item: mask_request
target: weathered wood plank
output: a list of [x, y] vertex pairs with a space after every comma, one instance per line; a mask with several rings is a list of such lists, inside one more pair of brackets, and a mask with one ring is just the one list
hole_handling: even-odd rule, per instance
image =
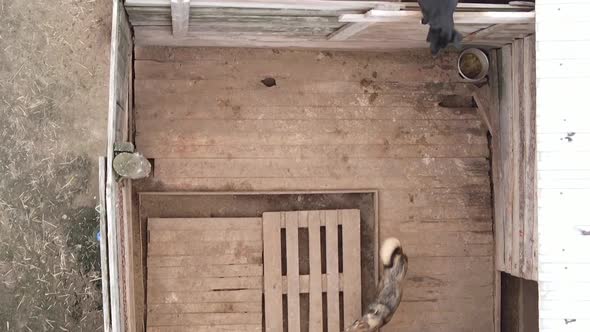
[[512, 46], [505, 46], [501, 50], [499, 93], [500, 107], [500, 135], [502, 138], [500, 151], [501, 169], [501, 173], [499, 188], [502, 192], [503, 201], [502, 208], [502, 219], [504, 222], [504, 262], [505, 272], [511, 273], [513, 270], [513, 247], [512, 243], [513, 235], [513, 191], [514, 185], [513, 142], [513, 111], [512, 113], [513, 103], [512, 54]]
[[[148, 145], [141, 141], [140, 150], [146, 157], [168, 159], [190, 158], [197, 159], [216, 159], [232, 157], [239, 159], [285, 159], [293, 157], [301, 159], [327, 159], [334, 160], [355, 159], [395, 159], [418, 158], [456, 158], [465, 159], [489, 157], [490, 153], [487, 144], [472, 144], [466, 145], [452, 144], [431, 144], [393, 145], [384, 143], [378, 144], [321, 144], [317, 145], [309, 144], [287, 145], [253, 145], [235, 143], [231, 145], [206, 145], [182, 144], [168, 145], [155, 143]], [[454, 174], [454, 178], [461, 178], [463, 174]]]
[[148, 257], [165, 256], [193, 256], [198, 253], [205, 254], [211, 254], [213, 253], [221, 255], [238, 255], [241, 253], [249, 257], [257, 257], [263, 246], [261, 241], [251, 241], [247, 242], [239, 241], [222, 241], [200, 242], [177, 242], [173, 243], [167, 242], [160, 242], [148, 243]]
[[327, 326], [329, 332], [333, 332], [340, 331], [340, 316], [339, 293], [339, 274], [338, 233], [338, 211], [326, 211], [321, 214], [326, 219], [326, 270], [328, 286], [327, 293]]
[[503, 212], [504, 204], [506, 204], [506, 192], [501, 189], [503, 178], [501, 174], [502, 170], [502, 151], [501, 146], [504, 140], [501, 134], [500, 123], [501, 113], [499, 95], [500, 83], [502, 72], [502, 57], [499, 50], [490, 51], [490, 74], [489, 78], [490, 92], [490, 96], [493, 103], [490, 114], [490, 121], [494, 130], [492, 133], [492, 180], [494, 187], [494, 201], [493, 212], [495, 244], [495, 267], [500, 271], [505, 271], [505, 230], [506, 224], [505, 215]]
[[[146, 59], [135, 62], [136, 79], [153, 79], [170, 80], [174, 79], [195, 80], [201, 80], [224, 79], [228, 77], [237, 77], [248, 76], [257, 78], [263, 75], [274, 76], [279, 82], [279, 87], [281, 80], [316, 81], [359, 81], [366, 75], [371, 75], [373, 71], [377, 71], [379, 80], [395, 81], [404, 76], [404, 82], [451, 82], [458, 83], [463, 82], [455, 71], [451, 70], [453, 60], [457, 60], [455, 56], [437, 60], [428, 59], [427, 53], [415, 51], [410, 54], [425, 62], [409, 63], [393, 59], [388, 64], [378, 61], [370, 62], [368, 66], [364, 69], [363, 59], [353, 56], [342, 56], [343, 60], [347, 60], [348, 69], [340, 64], [325, 60], [310, 62], [301, 59], [292, 61], [287, 70], [276, 55], [266, 60], [249, 60], [247, 66], [240, 65], [239, 61], [233, 60], [226, 65], [214, 66], [221, 61], [212, 59], [203, 59], [200, 63], [188, 62], [184, 63], [160, 62]], [[365, 78], [375, 80], [370, 76], [365, 76]]]
[[260, 230], [262, 226], [262, 218], [149, 218], [148, 223], [148, 230], [173, 231], [191, 231], [240, 229], [247, 230]]
[[[282, 80], [270, 90], [258, 80], [247, 80], [229, 81], [215, 77], [205, 80], [185, 80], [181, 79], [161, 80], [156, 77], [136, 79], [134, 87], [138, 93], [152, 94], [135, 102], [148, 110], [153, 102], [156, 108], [162, 108], [159, 112], [179, 112], [178, 108], [184, 106], [179, 115], [183, 118], [192, 115], [187, 113], [200, 114], [211, 110], [201, 110], [189, 107], [184, 103], [164, 103], [157, 101], [161, 98], [170, 95], [186, 98], [191, 101], [198, 100], [198, 95], [213, 95], [220, 98], [227, 92], [259, 93], [263, 96], [278, 96], [278, 92], [305, 93], [323, 93], [340, 95], [378, 92], [384, 94], [417, 98], [429, 98], [433, 95], [437, 96], [452, 95], [471, 95], [475, 89], [471, 83], [457, 82], [442, 83], [428, 82], [412, 82], [382, 79], [373, 77], [372, 73], [359, 71], [357, 79], [347, 80], [308, 80], [286, 79]], [[196, 57], [191, 53], [173, 52], [168, 48], [153, 48], [136, 48], [136, 54], [147, 61], [182, 63], [205, 62], [206, 65], [223, 65], [214, 54], [206, 54]], [[352, 62], [353, 66], [360, 65], [360, 60], [353, 57], [349, 57], [333, 55], [333, 57], [341, 58], [343, 62]], [[298, 58], [306, 56], [299, 52], [287, 53], [286, 57], [294, 62], [302, 62]], [[435, 105], [423, 105], [420, 111], [440, 110], [445, 108]], [[401, 103], [387, 105], [387, 109], [398, 109], [404, 107]], [[268, 113], [274, 110], [265, 105], [256, 105]], [[253, 52], [253, 56], [268, 57], [266, 52]], [[245, 70], [232, 61], [237, 70]], [[275, 62], [279, 60], [271, 57], [268, 62]], [[289, 105], [291, 111], [296, 111], [295, 107]], [[341, 70], [346, 70], [347, 66], [340, 66]], [[409, 108], [414, 108], [418, 105], [412, 104]], [[162, 109], [166, 107], [174, 107], [169, 110]], [[224, 109], [223, 105], [218, 105], [220, 109]], [[447, 65], [446, 61], [439, 65]], [[456, 107], [447, 111], [455, 111]]]
[[299, 212], [281, 212], [281, 218], [285, 219], [286, 229], [286, 243], [287, 275], [287, 279], [288, 283], [287, 288], [288, 292], [287, 294], [288, 312], [287, 316], [288, 322], [288, 331], [293, 331], [300, 332], [301, 328], [300, 302], [299, 271], [299, 247], [298, 226]]
[[263, 213], [263, 231], [264, 253], [264, 287], [265, 309], [265, 326], [267, 331], [274, 331], [281, 332], [283, 329], [283, 314], [282, 289], [281, 266], [281, 242], [280, 219], [280, 214], [276, 213]]
[[350, 23], [345, 25], [341, 28], [336, 31], [329, 36], [328, 37], [329, 40], [338, 41], [346, 40], [355, 35], [365, 30], [370, 27], [371, 23]]
[[[515, 24], [534, 23], [535, 16], [535, 12], [463, 12], [457, 11], [454, 15], [454, 20], [455, 24]], [[404, 22], [412, 23], [422, 19], [422, 13], [419, 11], [402, 11], [372, 10], [365, 14], [345, 14], [340, 16], [340, 22], [358, 22], [362, 23], [373, 22], [377, 23]]]
[[[271, 18], [276, 17], [280, 18], [291, 17], [334, 17], [337, 19], [338, 16], [345, 13], [350, 13], [351, 10], [327, 10], [301, 9], [279, 8], [247, 8], [217, 7], [196, 7], [192, 6], [190, 12], [191, 17], [197, 17], [201, 16], [210, 17], [222, 17], [257, 16]], [[170, 16], [170, 6], [148, 6], [150, 7], [125, 6], [130, 17], [139, 16], [145, 16], [147, 20], [152, 17], [156, 17]], [[351, 11], [359, 13], [362, 11], [353, 10]]]
[[307, 217], [309, 236], [309, 263], [310, 267], [309, 284], [309, 327], [310, 331], [323, 331], [323, 314], [322, 283], [321, 258], [320, 217], [320, 211], [311, 211], [307, 213]]
[[171, 21], [172, 26], [173, 36], [178, 37], [186, 35], [188, 30], [189, 22], [190, 0], [170, 0], [171, 14]]
[[512, 211], [512, 246], [512, 274], [518, 276], [522, 276], [522, 265], [524, 257], [522, 255], [522, 249], [524, 209], [524, 162], [523, 158], [524, 148], [524, 119], [523, 98], [522, 94], [524, 86], [523, 77], [523, 48], [524, 44], [522, 39], [517, 39], [512, 45], [512, 106], [511, 110], [512, 114], [512, 138], [513, 142], [512, 149], [512, 171], [511, 175], [514, 179], [512, 183], [513, 206]]
[[[462, 176], [412, 176], [406, 179], [393, 176], [383, 177], [360, 176], [355, 178], [344, 179], [337, 177], [287, 177], [215, 178], [192, 177], [188, 178], [165, 178], [156, 187], [162, 190], [175, 191], [190, 189], [212, 191], [223, 186], [239, 190], [292, 191], [337, 190], [344, 187], [350, 190], [364, 190], [368, 188], [379, 188], [383, 190], [397, 190], [401, 191], [418, 190], [425, 190], [434, 186], [440, 188], [447, 188], [452, 191], [460, 189], [467, 190], [476, 186], [489, 187], [490, 179], [483, 176], [464, 175]], [[462, 224], [468, 227], [478, 227], [463, 220], [456, 220], [464, 217], [450, 217], [442, 219], [449, 222], [449, 227], [457, 227]], [[485, 209], [485, 204], [464, 204], [466, 208], [476, 208]], [[439, 217], [433, 217], [425, 216], [421, 221], [441, 219]], [[407, 216], [404, 220], [410, 222]], [[194, 185], [198, 182], [198, 186]]]
[[537, 198], [536, 194], [537, 190], [537, 174], [536, 160], [537, 154], [536, 145], [536, 88], [535, 61], [536, 57], [535, 46], [535, 38], [532, 36], [524, 39], [524, 62], [523, 67], [524, 83], [523, 92], [525, 119], [524, 127], [525, 133], [525, 165], [524, 176], [526, 183], [523, 189], [525, 193], [524, 220], [524, 270], [526, 279], [537, 280]]
[[161, 291], [214, 291], [238, 289], [258, 289], [262, 290], [263, 286], [263, 280], [261, 276], [247, 277], [240, 276], [236, 277], [201, 277], [197, 278], [193, 277], [183, 278], [167, 278], [153, 279], [149, 280], [150, 286], [153, 289], [157, 289]]
[[190, 265], [196, 265], [203, 264], [207, 265], [222, 264], [258, 264], [262, 263], [262, 253], [246, 253], [239, 251], [237, 251], [229, 254], [213, 256], [172, 256], [174, 257], [166, 256], [152, 256], [147, 258], [147, 265], [154, 267], [177, 267], [179, 268]]
[[228, 229], [221, 233], [219, 229], [210, 229], [201, 231], [189, 230], [175, 230], [173, 231], [157, 230], [151, 229], [149, 235], [149, 243], [162, 242], [190, 242], [194, 241], [215, 242], [219, 241], [221, 242], [250, 241], [262, 241], [262, 234], [260, 229], [251, 228], [253, 229]]
[[221, 303], [183, 303], [175, 304], [177, 303], [163, 304], [152, 304], [149, 310], [163, 314], [201, 313], [262, 313], [262, 308], [261, 301], [256, 302]]
[[[190, 326], [192, 327], [185, 326], [164, 326], [162, 327], [148, 327], [146, 332], [211, 332], [211, 326]], [[223, 332], [262, 332], [263, 330], [262, 326], [260, 324], [256, 325], [216, 325], [216, 331]]]
[[[420, 159], [388, 159], [374, 160], [349, 159], [346, 164], [333, 165], [332, 161], [309, 159], [295, 161], [287, 159], [265, 159], [261, 160], [249, 159], [211, 159], [207, 160], [201, 159], [156, 159], [155, 177], [160, 179], [173, 178], [205, 178], [209, 177], [246, 178], [253, 178], [322, 177], [367, 176], [397, 175], [406, 173], [410, 170], [421, 176], [436, 176], [445, 171], [464, 172], [471, 176], [485, 176], [488, 166], [484, 164], [483, 158], [466, 161], [454, 158], [442, 159], [435, 159], [427, 165]], [[225, 166], [229, 169], [218, 169]]]
[[474, 100], [477, 105], [477, 109], [483, 121], [486, 125], [489, 132], [494, 136], [496, 129], [493, 127], [491, 117], [492, 117], [491, 112], [493, 107], [491, 98], [491, 93], [490, 86], [487, 84], [476, 90], [473, 96]]
[[342, 230], [343, 252], [342, 256], [343, 262], [343, 308], [344, 326], [350, 326], [362, 314], [361, 301], [361, 237], [360, 214], [360, 210], [348, 210], [339, 212], [342, 223]]
[[259, 290], [231, 290], [207, 292], [193, 291], [171, 292], [162, 292], [155, 290], [147, 292], [147, 300], [148, 306], [153, 303], [156, 304], [179, 303], [199, 303], [220, 302], [224, 303], [247, 302], [255, 302], [260, 300], [262, 292]]
[[262, 313], [185, 313], [181, 315], [173, 314], [153, 314], [148, 315], [148, 320], [147, 322], [149, 326], [181, 326], [185, 325], [196, 326], [208, 326], [213, 330], [215, 330], [215, 325], [250, 325], [259, 324], [262, 320]]
[[244, 277], [263, 276], [263, 268], [262, 264], [220, 264], [216, 265], [205, 265], [176, 267], [148, 267], [147, 270], [148, 279], [188, 278], [191, 277]]

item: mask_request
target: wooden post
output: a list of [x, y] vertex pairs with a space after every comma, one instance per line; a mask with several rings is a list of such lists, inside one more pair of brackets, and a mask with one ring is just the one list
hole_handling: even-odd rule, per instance
[[172, 21], [172, 26], [173, 36], [176, 37], [185, 36], [188, 31], [189, 18], [190, 6], [190, 0], [170, 0]]

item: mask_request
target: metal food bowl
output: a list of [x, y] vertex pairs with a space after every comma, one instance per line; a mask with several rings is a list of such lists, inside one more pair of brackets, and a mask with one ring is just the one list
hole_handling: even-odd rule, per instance
[[480, 81], [485, 78], [488, 73], [489, 69], [489, 60], [486, 54], [482, 50], [475, 48], [470, 48], [464, 50], [459, 56], [457, 64], [458, 70], [461, 77], [468, 81], [475, 82]]

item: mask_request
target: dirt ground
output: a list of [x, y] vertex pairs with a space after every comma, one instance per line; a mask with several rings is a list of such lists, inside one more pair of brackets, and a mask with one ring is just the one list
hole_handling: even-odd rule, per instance
[[93, 331], [102, 329], [99, 251], [95, 236], [98, 226], [96, 207], [97, 177], [97, 157], [105, 152], [110, 34], [111, 0], [30, 0], [26, 1], [0, 0], [0, 331]]

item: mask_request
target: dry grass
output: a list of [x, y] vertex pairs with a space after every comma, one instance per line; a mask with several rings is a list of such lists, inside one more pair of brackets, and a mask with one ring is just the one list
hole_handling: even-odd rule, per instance
[[0, 330], [19, 331], [85, 331], [100, 330], [102, 325], [98, 245], [93, 236], [98, 225], [94, 199], [96, 188], [93, 170], [97, 167], [91, 162], [104, 148], [103, 142], [106, 113], [106, 79], [108, 56], [108, 29], [110, 1], [57, 0], [53, 1], [0, 1]]

